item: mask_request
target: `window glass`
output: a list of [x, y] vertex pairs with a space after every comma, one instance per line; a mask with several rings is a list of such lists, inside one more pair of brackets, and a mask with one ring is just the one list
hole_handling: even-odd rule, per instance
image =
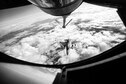
[[21, 15], [21, 19], [11, 21], [11, 23], [1, 24], [2, 25], [0, 29], [0, 50], [1, 52], [18, 59], [24, 60], [30, 62], [42, 64], [51, 64], [49, 65], [57, 64], [55, 65], [66, 64], [71, 63], [87, 59], [88, 58], [95, 56], [108, 50], [119, 44], [124, 41], [125, 41], [126, 35], [126, 29], [122, 21], [116, 11], [118, 9], [99, 6], [94, 5], [86, 3], [84, 3], [78, 8], [67, 18], [67, 22], [71, 21], [70, 22], [66, 27], [67, 28], [62, 28], [62, 18], [60, 17], [55, 17], [45, 13], [41, 11], [32, 15], [33, 10], [34, 12], [38, 10], [31, 9], [32, 12], [31, 12], [26, 16]]

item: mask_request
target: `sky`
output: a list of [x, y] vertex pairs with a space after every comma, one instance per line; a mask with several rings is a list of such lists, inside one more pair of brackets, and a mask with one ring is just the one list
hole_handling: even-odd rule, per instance
[[[32, 20], [36, 21], [34, 19], [38, 18], [38, 19], [42, 18], [43, 20], [48, 18], [51, 17], [55, 17], [45, 13], [38, 8], [32, 5], [28, 5], [28, 6], [19, 7], [10, 9], [2, 10], [0, 10], [0, 29], [4, 29], [7, 26], [9, 26], [16, 23], [16, 24], [21, 22], [25, 22], [28, 21], [32, 22]], [[20, 79], [24, 80], [23, 77], [27, 78], [28, 80], [35, 80], [33, 81], [37, 83], [35, 84], [49, 84], [54, 80], [55, 76], [55, 74], [49, 74], [48, 72], [44, 73], [43, 74], [42, 69], [41, 67], [41, 71], [37, 69], [34, 67], [20, 65], [10, 64], [1, 64], [0, 62], [0, 68], [3, 68], [0, 71], [3, 72], [3, 75], [5, 79], [9, 77], [9, 81], [10, 80], [11, 76], [13, 81], [14, 80], [12, 76], [16, 76], [14, 78], [16, 77], [17, 81]], [[93, 13], [97, 12], [104, 11], [103, 8], [99, 8], [99, 6], [90, 5], [85, 3], [84, 2], [82, 6], [81, 4], [81, 8], [80, 6], [76, 11], [79, 11], [92, 14]], [[27, 22], [26, 25], [28, 24]], [[30, 82], [32, 81], [28, 81]], [[32, 18], [29, 18], [30, 17]], [[19, 76], [19, 79], [18, 78]]]

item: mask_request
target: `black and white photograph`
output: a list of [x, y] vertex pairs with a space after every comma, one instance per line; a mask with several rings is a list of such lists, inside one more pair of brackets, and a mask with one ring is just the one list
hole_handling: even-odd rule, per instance
[[126, 58], [126, 1], [120, 0], [106, 0], [102, 1], [98, 0], [1, 0], [0, 3], [0, 80], [1, 84], [90, 84], [94, 83], [99, 84], [106, 83], [106, 84], [119, 82], [118, 84], [125, 83], [126, 69], [125, 70]]

